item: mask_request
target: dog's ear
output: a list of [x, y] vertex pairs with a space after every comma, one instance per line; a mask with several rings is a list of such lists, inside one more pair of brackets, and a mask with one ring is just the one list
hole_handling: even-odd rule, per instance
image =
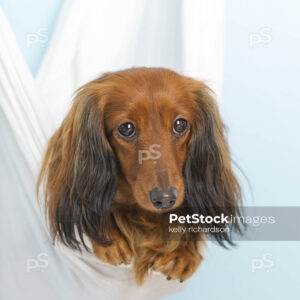
[[48, 145], [39, 178], [38, 187], [45, 178], [44, 184], [46, 201], [45, 206], [51, 232], [54, 238], [58, 236], [65, 244], [72, 248], [80, 249], [81, 242], [86, 248], [84, 241], [84, 234], [101, 244], [110, 243], [110, 209], [117, 187], [116, 166], [114, 154], [105, 135], [103, 94], [108, 93], [102, 89], [104, 78], [86, 85], [79, 90], [69, 113], [59, 128], [52, 137]]
[[[213, 216], [224, 214], [226, 216], [239, 216], [240, 212], [239, 205], [241, 201], [241, 196], [240, 187], [236, 178], [232, 170], [230, 153], [228, 147], [224, 134], [225, 129], [219, 113], [218, 107], [210, 89], [205, 84], [195, 81], [191, 81], [189, 85], [191, 89], [191, 95], [194, 101], [195, 119], [192, 128], [191, 138], [189, 144], [184, 171], [184, 175], [186, 183], [186, 195], [185, 202], [189, 209], [194, 213]], [[212, 232], [211, 235], [220, 244], [224, 246], [224, 242], [226, 241], [232, 244], [231, 237], [232, 230], [241, 231], [239, 225], [235, 223], [232, 228], [228, 228], [223, 232], [218, 233]]]

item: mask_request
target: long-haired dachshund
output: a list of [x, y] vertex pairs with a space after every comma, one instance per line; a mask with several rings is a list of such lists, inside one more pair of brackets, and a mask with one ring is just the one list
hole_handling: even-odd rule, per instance
[[[231, 167], [231, 158], [224, 136], [224, 127], [215, 101], [208, 87], [203, 83], [162, 68], [135, 68], [116, 72], [108, 73], [80, 88], [70, 111], [60, 127], [51, 138], [42, 166], [38, 187], [45, 178], [45, 194], [47, 215], [52, 235], [71, 248], [80, 249], [81, 245], [86, 246], [85, 237], [90, 238], [94, 254], [103, 261], [115, 265], [132, 263], [137, 282], [142, 283], [146, 275], [153, 269], [162, 273], [169, 279], [185, 280], [193, 274], [202, 260], [200, 251], [203, 244], [200, 240], [201, 234], [180, 233], [180, 235], [167, 232], [166, 215], [183, 207], [185, 212], [216, 216], [216, 214], [235, 215], [239, 214], [240, 189]], [[231, 241], [229, 232], [214, 233], [214, 238], [221, 244], [225, 241]]]

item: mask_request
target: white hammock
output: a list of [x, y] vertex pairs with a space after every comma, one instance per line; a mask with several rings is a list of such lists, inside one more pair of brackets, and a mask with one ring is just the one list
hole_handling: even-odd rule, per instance
[[220, 98], [222, 75], [223, 47], [223, 7], [218, 0], [187, 0], [183, 1], [165, 0], [94, 0], [70, 0], [65, 3], [48, 50], [36, 79], [32, 77], [4, 15], [0, 7], [0, 187], [0, 230], [1, 234], [0, 273], [0, 299], [70, 299], [74, 300], [85, 299], [154, 299], [181, 290], [183, 285], [173, 281], [168, 281], [157, 272], [140, 288], [136, 287], [132, 273], [128, 267], [115, 267], [101, 262], [88, 253], [78, 253], [61, 246], [53, 247], [35, 197], [35, 183], [42, 156], [48, 139], [62, 120], [71, 103], [72, 94], [79, 86], [104, 72], [135, 66], [164, 66], [200, 79], [207, 79]]

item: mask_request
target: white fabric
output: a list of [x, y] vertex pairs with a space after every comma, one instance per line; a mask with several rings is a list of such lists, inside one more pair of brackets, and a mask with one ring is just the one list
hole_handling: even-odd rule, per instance
[[0, 8], [0, 188], [0, 230], [1, 234], [0, 273], [1, 288], [0, 299], [92, 299], [154, 299], [181, 290], [183, 285], [173, 281], [168, 281], [157, 272], [141, 287], [136, 287], [130, 267], [115, 267], [103, 263], [87, 252], [79, 253], [66, 248], [61, 245], [53, 247], [35, 196], [35, 183], [42, 156], [48, 139], [61, 122], [70, 107], [72, 94], [79, 86], [105, 72], [135, 66], [164, 66], [200, 79], [205, 79], [216, 90], [219, 100], [222, 85], [223, 33], [223, 8], [218, 0], [109, 0], [72, 0], [66, 1], [49, 48], [36, 79], [33, 79], [3, 13]]

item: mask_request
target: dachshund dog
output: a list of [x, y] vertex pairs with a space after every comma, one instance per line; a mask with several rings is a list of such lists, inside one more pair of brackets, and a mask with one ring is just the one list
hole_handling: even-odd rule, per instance
[[[39, 176], [38, 188], [44, 181], [46, 214], [52, 235], [69, 247], [80, 250], [82, 246], [87, 247], [85, 241], [86, 236], [91, 242], [93, 253], [102, 261], [115, 265], [132, 263], [137, 283], [141, 284], [145, 278], [153, 269], [163, 274], [169, 279], [185, 280], [193, 274], [202, 260], [201, 249], [204, 244], [201, 233], [197, 234], [184, 233], [179, 234], [167, 232], [167, 220], [169, 212], [175, 212], [184, 207], [184, 212], [215, 216], [222, 213], [235, 216], [239, 214], [240, 188], [231, 167], [231, 158], [224, 135], [224, 126], [221, 120], [217, 105], [209, 88], [203, 83], [162, 68], [133, 68], [126, 70], [108, 73], [80, 88], [70, 111], [59, 128], [50, 140]], [[223, 246], [226, 241], [231, 243], [230, 233], [223, 233], [210, 234]]]

